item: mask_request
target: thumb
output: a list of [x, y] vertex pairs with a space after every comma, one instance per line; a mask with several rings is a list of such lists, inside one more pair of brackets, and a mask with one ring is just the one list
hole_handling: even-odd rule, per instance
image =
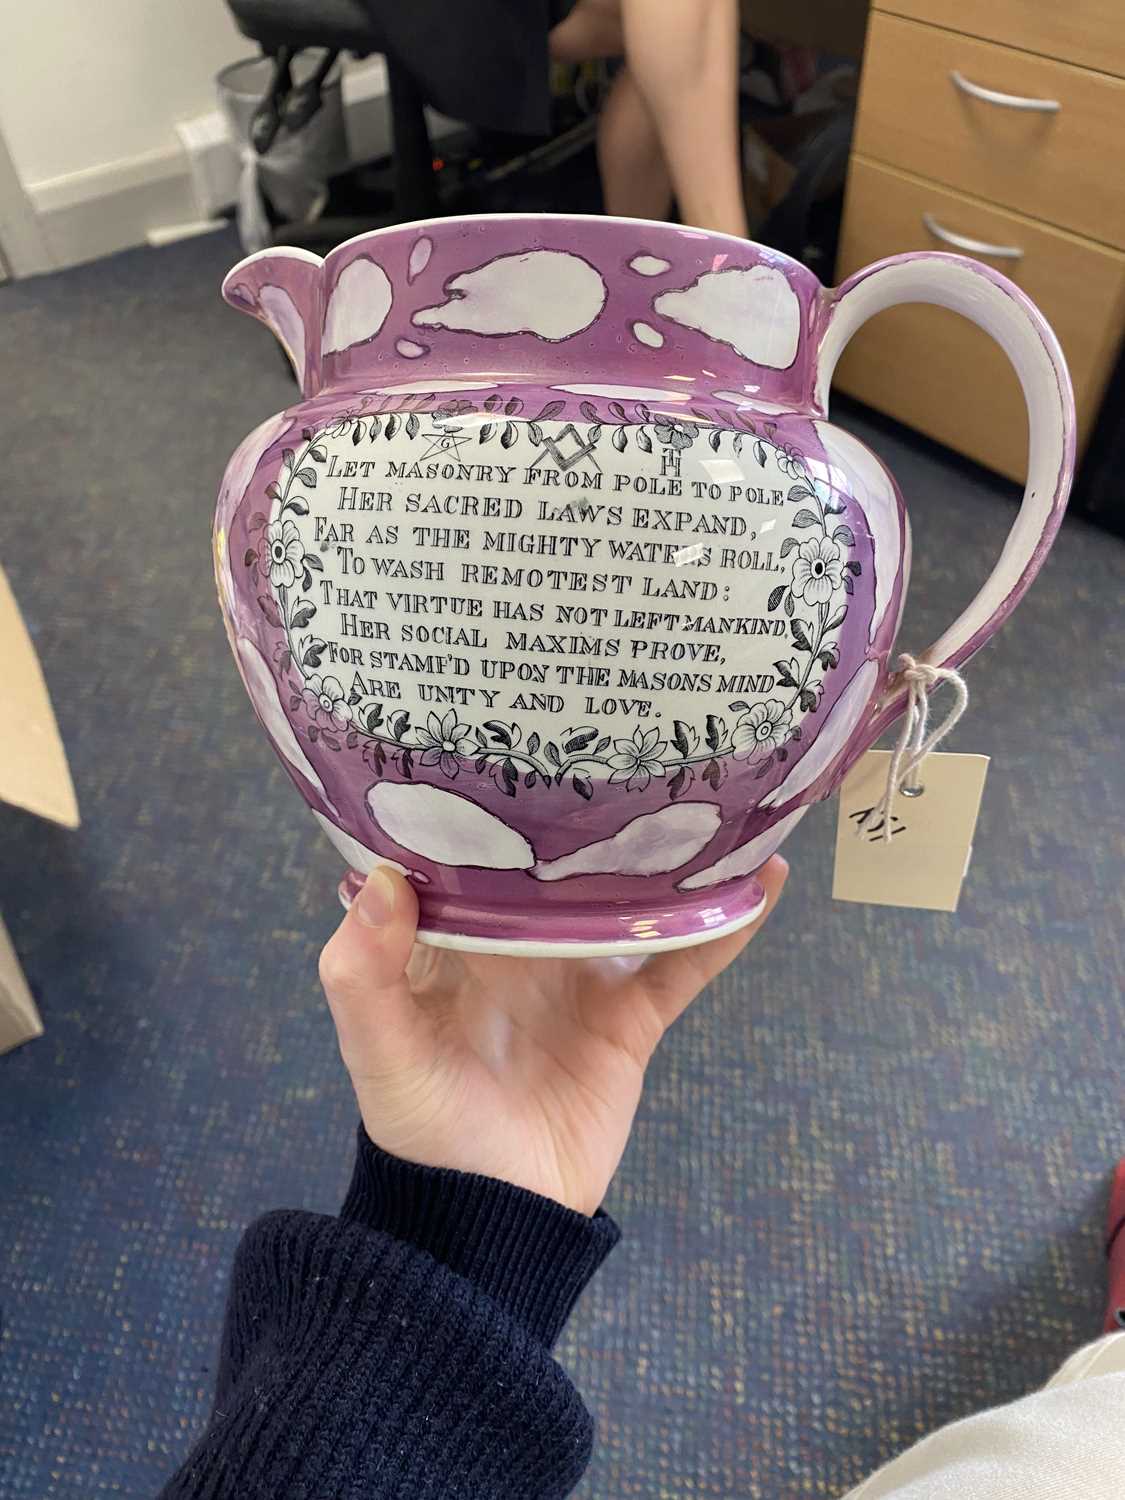
[[353, 1077], [383, 1073], [409, 1065], [415, 1056], [423, 1023], [405, 973], [415, 939], [418, 916], [417, 898], [411, 885], [400, 875], [384, 865], [373, 869], [320, 957], [319, 973], [336, 1027], [343, 1060]]

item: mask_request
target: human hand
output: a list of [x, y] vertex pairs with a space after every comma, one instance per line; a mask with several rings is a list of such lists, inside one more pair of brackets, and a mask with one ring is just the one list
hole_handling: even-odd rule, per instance
[[775, 855], [758, 875], [768, 895], [764, 915], [740, 932], [697, 946], [637, 959], [518, 958], [461, 953], [415, 944], [418, 904], [409, 882], [387, 868], [375, 869], [321, 955], [320, 972], [367, 1133], [381, 1148], [408, 1161], [497, 1177], [590, 1215], [598, 1208], [623, 1153], [642, 1089], [645, 1068], [665, 1031], [707, 984], [738, 956], [773, 910], [788, 874], [787, 862]]

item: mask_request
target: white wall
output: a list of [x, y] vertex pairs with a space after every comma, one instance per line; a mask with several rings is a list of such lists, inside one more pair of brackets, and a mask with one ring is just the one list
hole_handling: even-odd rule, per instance
[[[220, 155], [229, 154], [224, 170], [237, 176], [237, 160], [217, 111], [215, 76], [225, 64], [257, 54], [257, 46], [238, 32], [223, 0], [0, 0], [0, 249], [17, 275], [58, 269], [141, 243], [154, 231], [187, 224], [215, 211], [214, 195], [200, 191], [200, 160], [191, 158], [175, 126], [192, 120]], [[374, 57], [345, 70], [344, 96], [348, 133], [361, 161], [385, 149], [388, 136], [383, 59]], [[191, 133], [192, 150], [199, 150], [199, 132]]]
[[17, 275], [57, 269], [143, 242], [150, 231], [198, 218], [188, 159], [174, 129], [177, 123], [216, 110], [214, 75], [225, 64], [256, 52], [255, 44], [240, 36], [222, 0], [0, 0], [0, 139], [23, 194], [9, 173], [0, 212], [0, 244]]
[[16, 170], [32, 197], [41, 185], [115, 164], [178, 151], [174, 122], [215, 108], [214, 74], [226, 63], [257, 50], [236, 29], [223, 0], [0, 0], [0, 127]]

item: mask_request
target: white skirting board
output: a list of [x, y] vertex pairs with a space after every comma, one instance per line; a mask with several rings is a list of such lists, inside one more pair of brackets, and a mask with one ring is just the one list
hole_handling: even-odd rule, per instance
[[148, 231], [164, 224], [196, 217], [189, 164], [182, 150], [175, 145], [165, 149], [118, 161], [28, 186], [26, 191], [37, 219], [50, 262], [37, 270], [56, 270], [84, 262], [145, 242]]

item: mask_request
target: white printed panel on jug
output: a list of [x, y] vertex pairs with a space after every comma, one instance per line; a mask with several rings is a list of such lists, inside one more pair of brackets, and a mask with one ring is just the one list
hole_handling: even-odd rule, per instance
[[606, 779], [638, 789], [696, 759], [759, 757], [797, 738], [839, 656], [836, 640], [859, 564], [848, 559], [855, 540], [830, 489], [809, 477], [800, 454], [733, 431], [666, 419], [643, 425], [513, 420], [477, 411], [452, 417], [420, 414], [338, 416], [282, 465], [259, 555], [306, 689], [319, 699], [327, 734], [352, 729], [411, 750], [422, 763], [455, 778], [461, 762], [505, 743], [548, 780], [563, 761], [581, 751], [580, 781]]

